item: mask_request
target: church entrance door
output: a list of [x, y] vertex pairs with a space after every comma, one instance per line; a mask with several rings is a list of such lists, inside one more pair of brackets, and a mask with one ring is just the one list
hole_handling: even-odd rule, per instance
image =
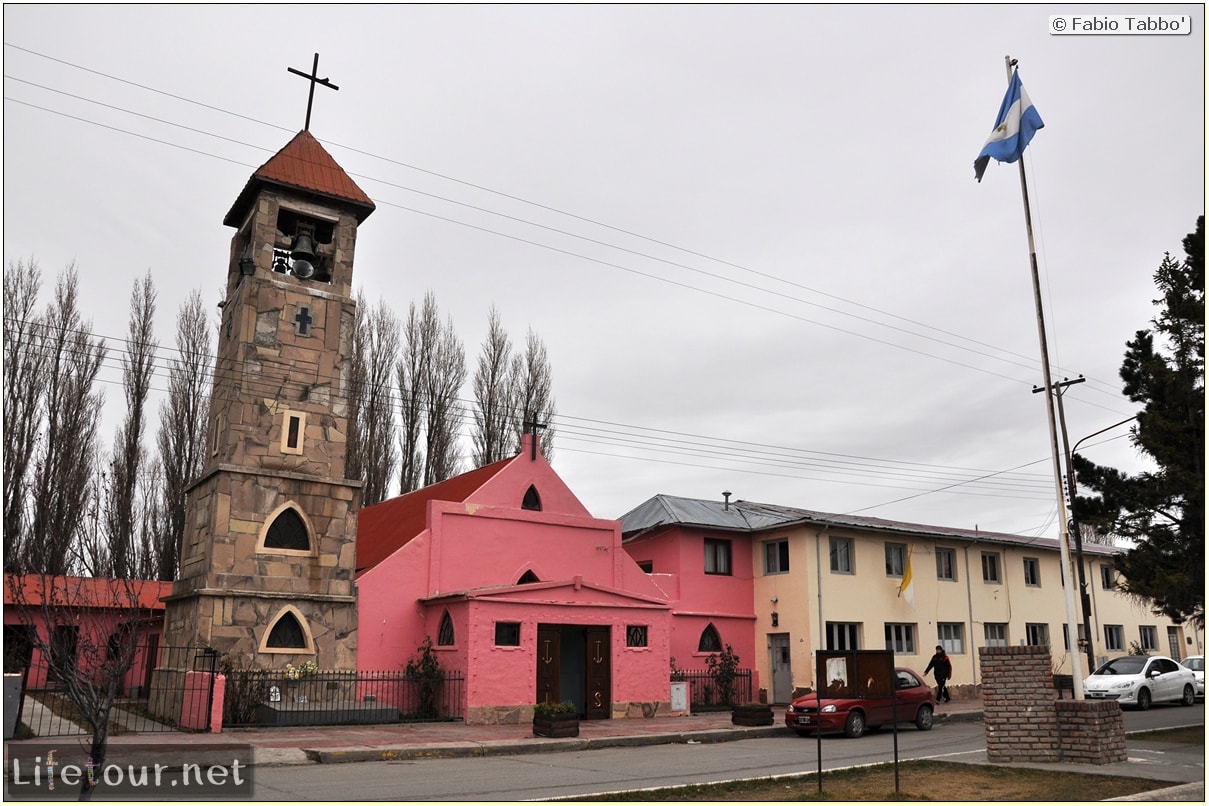
[[611, 654], [610, 631], [608, 627], [550, 624], [538, 624], [536, 702], [572, 701], [585, 719], [608, 719], [611, 715]]

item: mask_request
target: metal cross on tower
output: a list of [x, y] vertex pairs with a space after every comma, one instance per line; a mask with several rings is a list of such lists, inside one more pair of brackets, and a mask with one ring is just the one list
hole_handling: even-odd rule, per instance
[[317, 70], [319, 58], [319, 54], [315, 52], [312, 70], [310, 75], [294, 68], [287, 68], [289, 72], [303, 77], [311, 82], [309, 91], [305, 125], [304, 129], [309, 130], [315, 85], [319, 84], [332, 89], [338, 91], [339, 87], [331, 83], [329, 79], [325, 78], [321, 79], [317, 77]]

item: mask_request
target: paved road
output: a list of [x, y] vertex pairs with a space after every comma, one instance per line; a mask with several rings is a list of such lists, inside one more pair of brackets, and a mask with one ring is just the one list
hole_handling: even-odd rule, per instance
[[[814, 738], [782, 736], [714, 744], [681, 744], [476, 758], [430, 759], [256, 769], [255, 797], [259, 800], [511, 800], [538, 799], [746, 778], [809, 773], [819, 768], [818, 743]], [[975, 722], [941, 725], [927, 733], [908, 728], [897, 735], [899, 759], [935, 757], [976, 763], [985, 759], [983, 724]], [[822, 769], [893, 761], [895, 736], [885, 731], [855, 740], [827, 736], [822, 742]], [[1169, 746], [1130, 742], [1131, 758], [1150, 764], [1149, 774], [1173, 782], [1204, 779], [1203, 747], [1191, 747], [1177, 760]], [[1193, 723], [1204, 725], [1204, 708], [1163, 708], [1126, 715], [1127, 731], [1148, 730]], [[1084, 772], [1096, 772], [1087, 765], [1070, 765]], [[1143, 775], [1141, 767], [1131, 774]]]

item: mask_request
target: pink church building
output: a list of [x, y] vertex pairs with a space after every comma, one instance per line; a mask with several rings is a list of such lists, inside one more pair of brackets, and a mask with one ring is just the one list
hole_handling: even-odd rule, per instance
[[680, 556], [660, 555], [660, 573], [647, 573], [622, 545], [621, 522], [593, 517], [537, 450], [537, 437], [525, 434], [520, 454], [359, 511], [356, 574], [359, 597], [358, 667], [363, 670], [398, 670], [428, 638], [443, 669], [460, 671], [465, 677], [463, 712], [467, 723], [510, 723], [530, 720], [536, 702], [570, 700], [587, 720], [671, 715], [669, 672], [673, 656], [680, 668], [704, 668], [706, 656], [728, 644], [750, 659], [753, 639], [750, 557], [735, 556], [735, 574], [725, 581], [708, 574], [693, 546], [682, 546]]

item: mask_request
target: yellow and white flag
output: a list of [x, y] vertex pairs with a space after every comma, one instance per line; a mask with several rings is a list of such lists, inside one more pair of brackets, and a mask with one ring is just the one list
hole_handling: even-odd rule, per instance
[[912, 571], [911, 552], [909, 548], [902, 579], [898, 592], [898, 597], [904, 599], [914, 609], [914, 592]]

